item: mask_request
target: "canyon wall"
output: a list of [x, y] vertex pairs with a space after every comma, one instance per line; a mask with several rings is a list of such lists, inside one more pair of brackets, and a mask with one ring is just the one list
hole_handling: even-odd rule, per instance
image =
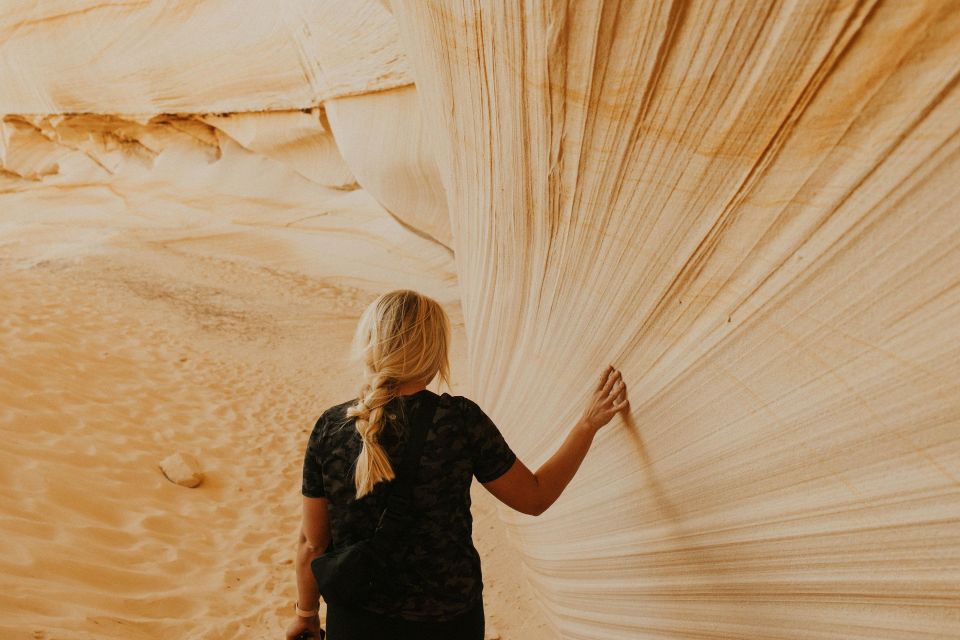
[[554, 506], [537, 519], [502, 511], [559, 636], [586, 638], [943, 638], [960, 636], [960, 91], [960, 7], [954, 1], [896, 2], [429, 2], [398, 0], [392, 3], [426, 119], [439, 128], [437, 157], [447, 198], [477, 398], [530, 467], [545, 462], [580, 415], [604, 365], [620, 367], [629, 388], [630, 411], [601, 431], [580, 472]]

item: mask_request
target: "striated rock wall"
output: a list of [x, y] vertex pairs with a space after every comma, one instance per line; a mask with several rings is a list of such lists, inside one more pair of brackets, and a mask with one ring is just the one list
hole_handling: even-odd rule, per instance
[[578, 417], [603, 366], [615, 362], [629, 385], [631, 413], [601, 432], [583, 467], [559, 501], [539, 519], [502, 511], [557, 633], [563, 638], [943, 638], [960, 636], [960, 167], [960, 5], [950, 0], [906, 2], [496, 2], [392, 2], [426, 119], [440, 130], [437, 158], [447, 196], [477, 397], [530, 467], [545, 461]]

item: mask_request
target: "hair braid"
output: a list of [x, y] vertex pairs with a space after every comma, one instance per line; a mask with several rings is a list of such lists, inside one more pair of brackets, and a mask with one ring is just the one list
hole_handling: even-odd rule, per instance
[[357, 403], [347, 409], [347, 417], [356, 416], [355, 426], [362, 440], [361, 451], [357, 460], [355, 474], [356, 498], [360, 498], [369, 493], [378, 482], [393, 480], [395, 475], [387, 454], [378, 440], [384, 426], [384, 406], [397, 395], [395, 386], [389, 378], [380, 374], [373, 374], [361, 387]]

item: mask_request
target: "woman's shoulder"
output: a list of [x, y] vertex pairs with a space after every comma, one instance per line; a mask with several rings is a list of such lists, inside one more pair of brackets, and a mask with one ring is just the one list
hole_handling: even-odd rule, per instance
[[314, 427], [314, 433], [319, 436], [325, 435], [330, 429], [334, 429], [354, 420], [346, 415], [347, 409], [358, 401], [355, 397], [352, 399], [330, 406], [319, 415]]
[[470, 413], [479, 408], [475, 402], [467, 396], [461, 395], [454, 395], [447, 392], [438, 394], [438, 402], [439, 406], [448, 411], [460, 414]]
[[451, 400], [450, 399], [451, 404], [461, 411], [467, 414], [475, 414], [483, 409], [472, 399], [463, 395], [450, 396]]

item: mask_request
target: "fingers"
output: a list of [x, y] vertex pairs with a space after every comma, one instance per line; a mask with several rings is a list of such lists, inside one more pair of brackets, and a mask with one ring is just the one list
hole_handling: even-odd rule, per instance
[[603, 388], [609, 374], [613, 369], [612, 365], [608, 365], [601, 373], [600, 380], [596, 390], [599, 391], [603, 390]]
[[609, 394], [614, 385], [620, 378], [620, 372], [616, 370], [611, 368], [612, 373], [609, 374], [605, 383], [602, 389], [604, 394]]
[[604, 405], [611, 405], [611, 410], [615, 413], [625, 407], [628, 402], [626, 399], [627, 390], [626, 385], [621, 376], [619, 370], [616, 373], [616, 380], [611, 386], [607, 394], [604, 398]]
[[619, 388], [616, 382], [609, 390], [601, 396], [601, 405], [607, 407], [613, 404], [616, 394], [619, 393]]
[[618, 400], [623, 397], [626, 393], [626, 387], [625, 383], [622, 378], [617, 381], [617, 383], [609, 394]]
[[621, 411], [629, 406], [629, 401], [626, 397], [627, 390], [620, 371], [609, 364], [603, 371], [596, 391], [599, 395], [594, 399], [594, 409], [611, 416]]

